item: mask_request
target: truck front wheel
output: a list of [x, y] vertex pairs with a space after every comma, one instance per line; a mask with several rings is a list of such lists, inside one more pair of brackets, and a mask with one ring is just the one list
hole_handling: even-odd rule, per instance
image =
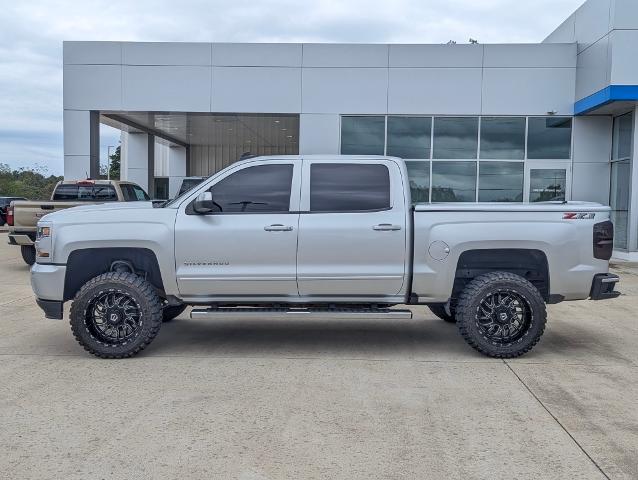
[[21, 245], [21, 254], [24, 262], [30, 266], [34, 265], [36, 258], [36, 251], [34, 246], [30, 245]]
[[132, 273], [110, 272], [95, 277], [84, 284], [74, 298], [70, 311], [70, 322], [72, 331], [77, 341], [89, 352], [101, 358], [122, 358], [134, 356], [150, 344], [159, 331], [162, 323], [162, 307], [161, 302], [153, 286], [142, 278]]
[[504, 272], [493, 272], [476, 277], [468, 283], [459, 297], [456, 310], [456, 320], [461, 334], [467, 343], [478, 351], [490, 357], [503, 358], [512, 358], [520, 356], [531, 350], [541, 338], [546, 324], [546, 308], [542, 297], [537, 289], [529, 281], [515, 274]]

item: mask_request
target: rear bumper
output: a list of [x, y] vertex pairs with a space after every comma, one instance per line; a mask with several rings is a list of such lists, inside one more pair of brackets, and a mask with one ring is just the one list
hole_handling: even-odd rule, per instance
[[55, 319], [59, 320], [63, 319], [63, 302], [55, 300], [46, 300], [38, 298], [37, 297], [36, 302], [45, 314], [45, 318], [50, 319]]
[[596, 274], [593, 279], [590, 294], [590, 299], [595, 300], [601, 300], [615, 298], [619, 296], [620, 292], [614, 290], [614, 288], [619, 279], [617, 275], [607, 273], [605, 274]]
[[13, 245], [17, 245], [34, 246], [35, 242], [31, 235], [27, 234], [15, 233], [10, 233], [8, 236], [9, 244]]

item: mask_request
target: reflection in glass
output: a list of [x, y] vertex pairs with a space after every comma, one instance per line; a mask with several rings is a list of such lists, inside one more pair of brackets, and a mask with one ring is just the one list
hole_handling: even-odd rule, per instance
[[431, 117], [411, 117], [389, 116], [387, 129], [387, 155], [403, 158], [426, 159], [430, 159], [431, 127]]
[[614, 224], [614, 247], [620, 249], [627, 249], [628, 245], [628, 219], [630, 199], [630, 183], [631, 169], [629, 160], [622, 160], [624, 161], [613, 162], [611, 166], [611, 186], [610, 193], [611, 219]]
[[422, 203], [429, 202], [430, 169], [430, 161], [407, 161], [406, 164], [408, 172], [412, 203]]
[[440, 159], [474, 159], [477, 157], [478, 139], [478, 117], [436, 117], [434, 120], [434, 153], [433, 158]]
[[432, 202], [474, 202], [476, 199], [476, 162], [433, 162], [432, 167]]
[[341, 154], [367, 155], [384, 155], [385, 129], [385, 118], [382, 116], [343, 116], [341, 126]]
[[500, 159], [523, 160], [525, 152], [525, 117], [483, 117], [481, 120], [480, 136], [481, 140], [480, 145], [480, 159]]
[[566, 169], [530, 169], [530, 185], [529, 202], [556, 201], [564, 201], [566, 194]]
[[529, 159], [569, 159], [571, 154], [571, 139], [572, 119], [569, 117], [530, 117], [528, 127], [528, 153], [527, 155]]
[[633, 113], [630, 113], [614, 118], [612, 160], [628, 158], [631, 157], [631, 153], [633, 137]]
[[521, 162], [481, 162], [479, 166], [479, 202], [522, 202], [523, 192], [524, 164]]

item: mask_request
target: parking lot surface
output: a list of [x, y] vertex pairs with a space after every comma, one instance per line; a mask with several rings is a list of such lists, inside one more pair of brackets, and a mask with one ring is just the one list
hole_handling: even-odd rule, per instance
[[35, 303], [29, 284], [29, 273], [16, 248], [6, 245], [6, 232], [0, 237], [0, 479], [60, 479], [205, 478], [253, 480], [278, 479], [638, 479], [638, 268], [623, 264], [613, 270], [621, 276], [622, 297], [611, 301], [566, 303], [549, 306], [548, 328], [540, 344], [524, 358], [504, 361], [483, 357], [465, 344], [454, 326], [437, 319], [424, 307], [416, 308], [413, 320], [337, 321], [193, 321], [186, 314], [163, 326], [157, 340], [139, 356], [126, 360], [100, 360], [89, 355], [74, 341], [67, 321], [46, 320]]

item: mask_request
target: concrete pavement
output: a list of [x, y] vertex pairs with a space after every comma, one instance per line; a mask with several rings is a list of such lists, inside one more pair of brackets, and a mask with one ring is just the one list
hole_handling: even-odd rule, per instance
[[254, 480], [291, 478], [388, 479], [638, 479], [638, 272], [630, 266], [619, 266], [623, 296], [613, 301], [565, 303], [549, 307], [548, 328], [540, 344], [527, 357], [507, 362], [485, 358], [466, 346], [453, 326], [439, 320], [421, 307], [412, 321], [191, 321], [187, 314], [163, 327], [156, 341], [139, 356], [128, 360], [104, 361], [88, 355], [72, 338], [68, 322], [45, 320], [33, 300], [26, 268], [17, 248], [6, 245], [6, 233], [0, 237], [0, 478], [21, 479], [66, 478], [70, 479], [203, 478]]

